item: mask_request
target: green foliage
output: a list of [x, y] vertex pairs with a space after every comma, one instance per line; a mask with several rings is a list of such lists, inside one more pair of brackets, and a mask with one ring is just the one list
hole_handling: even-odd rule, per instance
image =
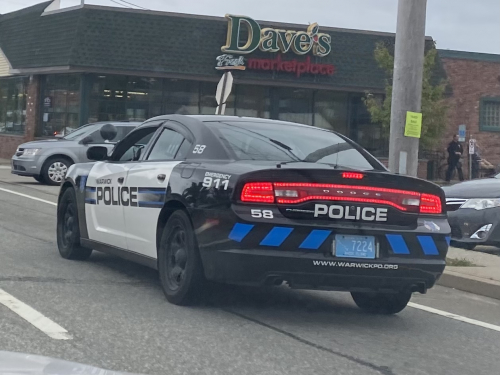
[[[443, 80], [436, 85], [432, 83], [432, 78], [437, 58], [437, 50], [433, 47], [425, 54], [424, 66], [422, 96], [422, 133], [420, 141], [422, 148], [428, 150], [434, 148], [442, 133], [446, 125], [446, 118], [447, 108], [445, 104], [445, 93], [447, 82]], [[373, 123], [377, 123], [382, 125], [384, 136], [388, 137], [390, 126], [392, 94], [392, 80], [394, 68], [394, 58], [387, 47], [382, 44], [377, 44], [374, 54], [375, 58], [379, 67], [383, 69], [387, 74], [384, 99], [377, 97], [370, 93], [365, 94], [364, 102], [370, 114]]]

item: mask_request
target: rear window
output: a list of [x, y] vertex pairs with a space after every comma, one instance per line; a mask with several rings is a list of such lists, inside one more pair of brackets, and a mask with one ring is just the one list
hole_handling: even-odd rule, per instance
[[312, 127], [308, 127], [290, 124], [267, 122], [206, 122], [209, 126], [238, 160], [297, 161], [316, 162], [336, 165], [363, 170], [383, 169], [377, 161], [367, 153], [357, 149], [355, 145], [347, 141], [335, 133]]

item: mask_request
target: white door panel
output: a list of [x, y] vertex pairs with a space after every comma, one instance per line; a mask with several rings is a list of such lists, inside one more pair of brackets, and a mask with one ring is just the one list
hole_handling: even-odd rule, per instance
[[[124, 208], [125, 225], [127, 229], [127, 243], [129, 251], [135, 252], [153, 258], [157, 259], [156, 236], [157, 224], [160, 212], [164, 204], [166, 191], [173, 168], [181, 162], [179, 161], [163, 161], [159, 162], [145, 162], [134, 164], [128, 173], [126, 184], [129, 188], [138, 187], [138, 207], [126, 206]], [[159, 174], [166, 176], [163, 180], [158, 178]]]
[[89, 239], [124, 249], [127, 249], [126, 232], [123, 207], [120, 202], [121, 185], [117, 179], [126, 180], [127, 173], [131, 165], [126, 163], [118, 164], [103, 162], [97, 162], [90, 171], [87, 181], [86, 198], [86, 221], [89, 235]]

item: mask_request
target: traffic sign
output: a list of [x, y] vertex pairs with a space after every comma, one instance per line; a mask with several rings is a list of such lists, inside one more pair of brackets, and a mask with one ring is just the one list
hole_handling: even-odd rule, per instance
[[475, 153], [476, 144], [476, 140], [474, 139], [470, 139], [469, 142], [469, 154], [472, 155]]
[[221, 78], [218, 84], [216, 92], [216, 99], [218, 106], [216, 110], [216, 114], [224, 114], [226, 105], [226, 101], [230, 94], [232, 89], [233, 81], [233, 77], [231, 72], [225, 72]]
[[466, 125], [462, 125], [464, 124], [460, 125], [459, 124], [459, 129], [458, 133], [459, 137], [459, 142], [465, 142], [466, 134]]

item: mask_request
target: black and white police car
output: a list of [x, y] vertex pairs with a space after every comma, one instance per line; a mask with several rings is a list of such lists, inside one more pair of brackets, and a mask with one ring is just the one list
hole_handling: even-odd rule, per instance
[[[349, 291], [360, 308], [373, 313], [394, 314], [405, 308], [413, 292], [424, 293], [433, 286], [444, 270], [450, 232], [444, 208], [445, 195], [438, 186], [423, 180], [392, 174], [369, 153], [347, 138], [334, 132], [305, 125], [264, 119], [223, 116], [195, 116], [169, 115], [150, 119], [135, 129], [117, 144], [110, 156], [102, 145], [88, 149], [88, 158], [97, 162], [75, 164], [70, 168], [60, 190], [57, 218], [57, 238], [60, 254], [67, 259], [87, 259], [94, 250], [113, 254], [158, 269], [162, 286], [168, 301], [180, 305], [194, 302], [209, 281], [255, 286], [288, 284], [291, 288]], [[113, 125], [102, 127], [102, 138], [112, 140], [116, 133]]]

